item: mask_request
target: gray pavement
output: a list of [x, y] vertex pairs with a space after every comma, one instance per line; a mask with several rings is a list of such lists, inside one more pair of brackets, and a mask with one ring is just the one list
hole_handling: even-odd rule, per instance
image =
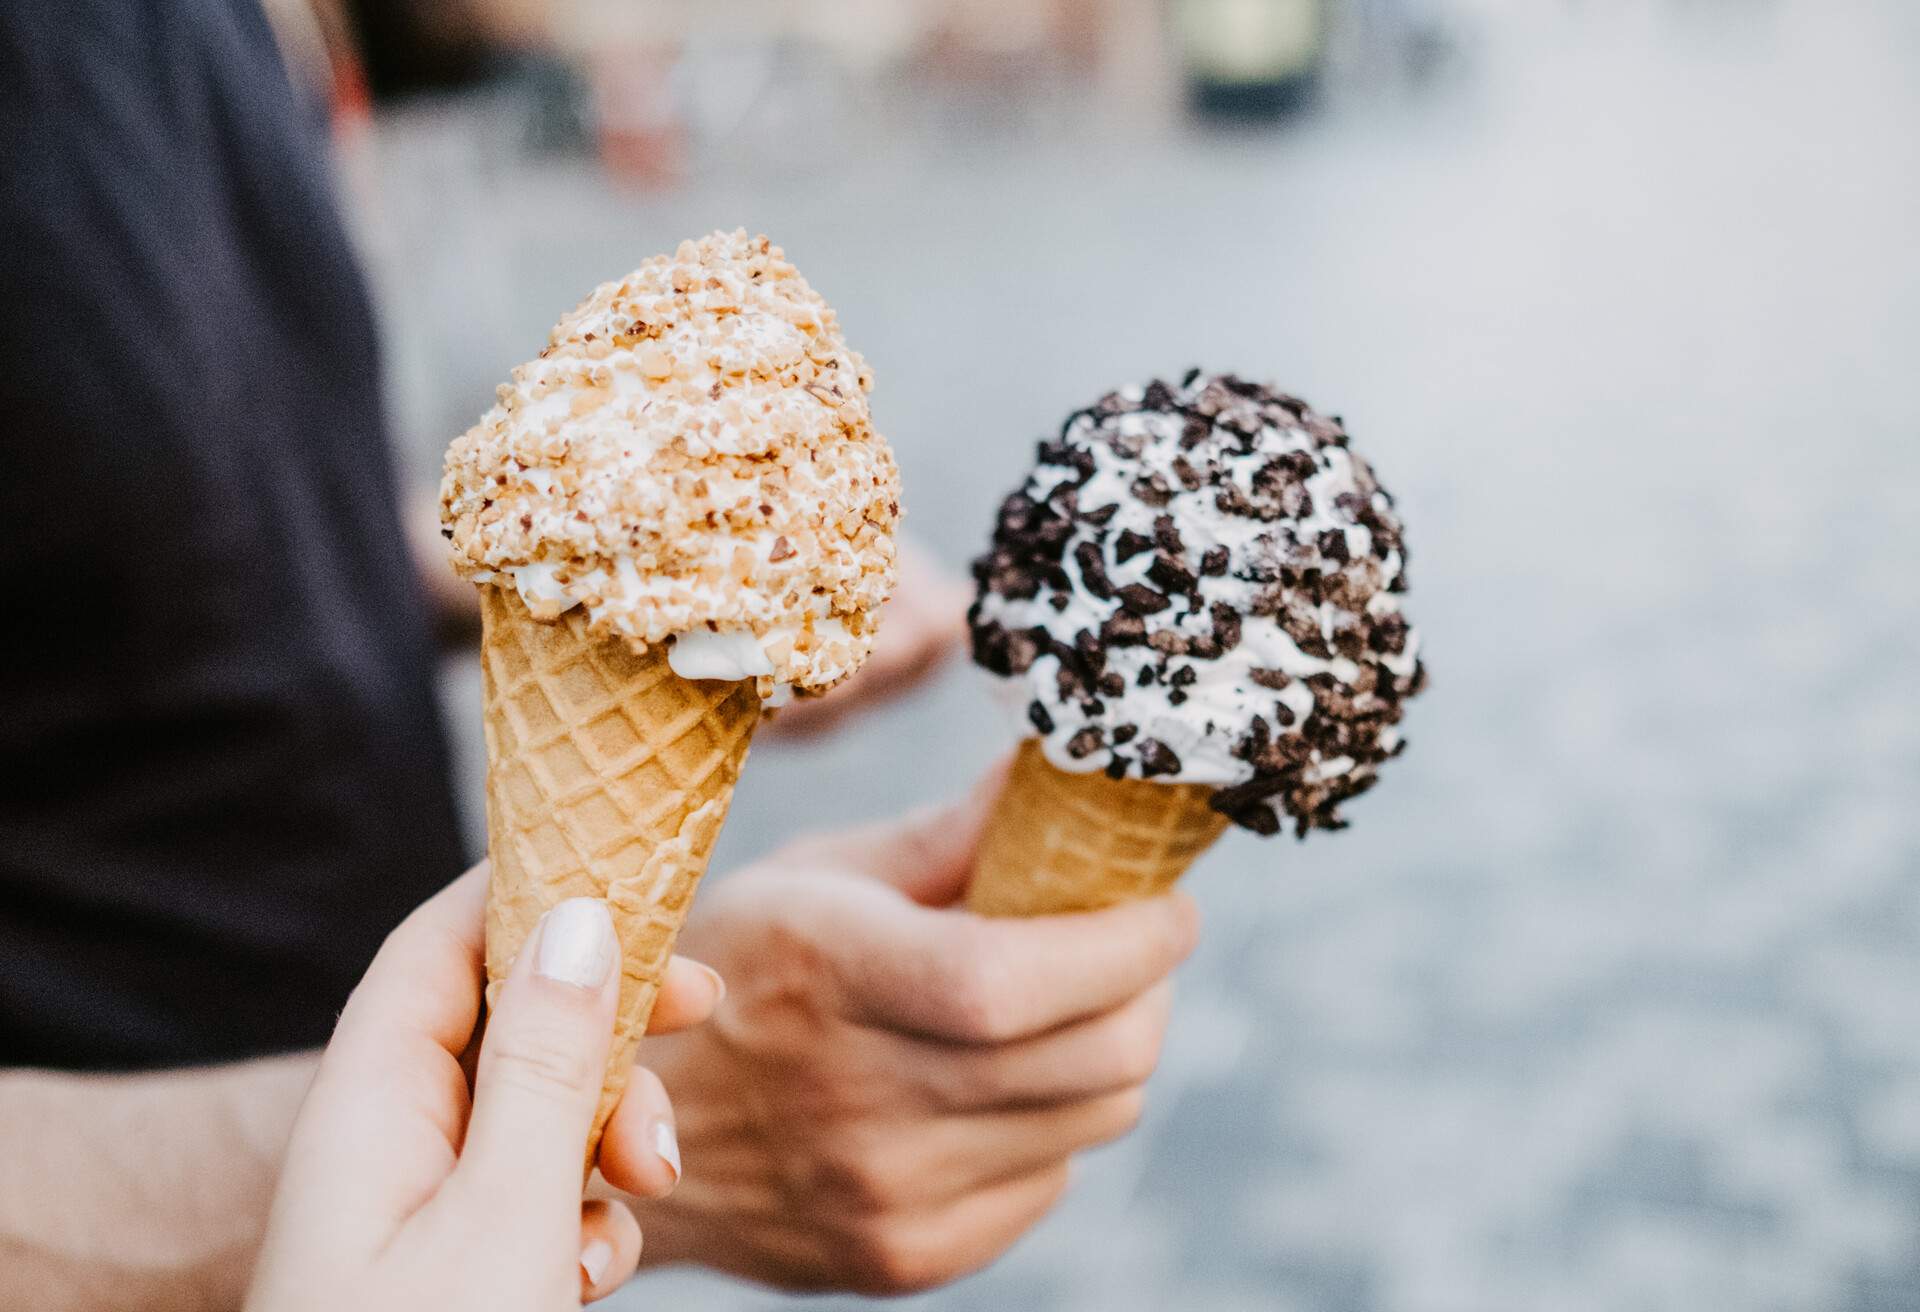
[[[685, 234], [736, 223], [771, 232], [831, 300], [880, 379], [874, 414], [901, 454], [912, 529], [957, 564], [973, 551], [1036, 435], [1112, 383], [1200, 363], [1268, 376], [1344, 417], [1404, 506], [1434, 687], [1410, 712], [1411, 751], [1353, 811], [1354, 829], [1296, 844], [1229, 835], [1190, 881], [1209, 918], [1141, 1131], [1091, 1159], [1067, 1203], [993, 1270], [905, 1305], [926, 1310], [1464, 1312], [1920, 1308], [1920, 552], [1920, 11], [1904, 0], [1473, 5], [1456, 59], [1421, 87], [1385, 81], [1278, 135], [1207, 136], [1168, 119], [1103, 132], [1100, 115], [918, 112], [829, 139], [819, 167], [722, 165], [670, 195], [619, 193], [579, 166], [527, 163], [425, 109], [383, 127], [369, 166], [370, 243], [388, 313], [398, 411], [421, 469], [579, 293]], [[718, 867], [734, 864], [805, 825], [878, 814], [955, 792], [1004, 745], [979, 682], [963, 672], [830, 745], [757, 750]], [[617, 1307], [746, 1312], [789, 1300], [692, 1272], [639, 1281]], [[447, 685], [471, 762], [475, 697], [469, 669]]]

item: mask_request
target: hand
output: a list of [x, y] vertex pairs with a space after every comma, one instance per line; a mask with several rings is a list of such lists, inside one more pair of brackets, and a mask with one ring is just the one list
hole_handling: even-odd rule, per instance
[[[416, 911], [391, 935], [343, 1012], [293, 1131], [248, 1306], [256, 1312], [353, 1308], [353, 1312], [412, 1312], [427, 1307], [560, 1309], [609, 1292], [632, 1274], [642, 1241], [636, 1221], [626, 1208], [581, 1201], [583, 1154], [610, 1046], [619, 979], [619, 945], [603, 902], [575, 898], [550, 910], [515, 964], [482, 1043], [473, 1042], [483, 987], [484, 867], [470, 872]], [[636, 1068], [604, 1145], [619, 1150], [625, 1186], [647, 1196], [668, 1192], [678, 1175], [670, 1106], [656, 1078]], [[675, 957], [653, 1017], [654, 1029], [675, 1029], [704, 1020], [724, 992], [717, 974]], [[470, 1087], [464, 1063], [477, 1047], [477, 1072]], [[640, 1134], [645, 1142], [619, 1143], [622, 1134]]]
[[928, 679], [965, 644], [967, 629], [965, 615], [972, 596], [971, 589], [911, 540], [901, 540], [898, 588], [885, 609], [875, 649], [860, 671], [825, 696], [797, 698], [772, 717], [763, 731], [790, 738], [805, 738], [828, 732], [850, 717], [905, 694]]
[[[969, 878], [979, 827], [997, 777], [964, 807], [894, 825], [801, 842], [706, 891], [682, 940], [726, 970], [737, 985], [711, 1025], [648, 1050], [681, 1107], [689, 1176], [670, 1202], [637, 1208], [649, 1234], [649, 1260], [692, 1261], [790, 1288], [900, 1293], [937, 1285], [990, 1262], [1060, 1197], [1073, 1154], [1121, 1135], [1136, 1123], [1167, 1020], [1170, 973], [1195, 944], [1196, 911], [1182, 893], [1096, 913], [1023, 920], [986, 920], [953, 906]], [[618, 1188], [639, 1186], [641, 1161], [625, 1155], [644, 1139], [623, 1127], [618, 1149], [601, 1153], [602, 1172]]]

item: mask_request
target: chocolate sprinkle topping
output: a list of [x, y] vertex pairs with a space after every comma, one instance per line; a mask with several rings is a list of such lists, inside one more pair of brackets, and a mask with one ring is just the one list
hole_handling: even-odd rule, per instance
[[[1336, 419], [1320, 415], [1296, 398], [1232, 375], [1208, 376], [1195, 369], [1180, 379], [1108, 394], [1038, 446], [1039, 469], [1000, 506], [991, 547], [973, 566], [981, 597], [971, 613], [974, 661], [998, 676], [1031, 680], [1030, 722], [1065, 757], [1097, 763], [1112, 778], [1179, 778], [1188, 762], [1142, 726], [1206, 692], [1206, 716], [1182, 721], [1180, 743], [1200, 778], [1217, 778], [1222, 760], [1234, 767], [1210, 804], [1257, 834], [1342, 827], [1339, 804], [1374, 785], [1378, 764], [1405, 749], [1397, 728], [1406, 700], [1425, 686], [1413, 630], [1394, 606], [1379, 601], [1406, 591], [1404, 537], [1393, 504]], [[1291, 675], [1296, 653], [1305, 660], [1334, 663], [1307, 677]], [[1251, 644], [1261, 666], [1221, 662]], [[1225, 676], [1245, 680], [1218, 701]]]
[[1143, 584], [1135, 583], [1118, 589], [1117, 593], [1123, 605], [1131, 612], [1141, 615], [1151, 615], [1166, 610], [1171, 604], [1167, 596]]
[[1143, 779], [1160, 775], [1178, 773], [1181, 768], [1180, 758], [1165, 744], [1154, 738], [1142, 738], [1137, 751]]
[[1103, 622], [1100, 637], [1110, 646], [1137, 645], [1146, 642], [1146, 623], [1143, 617], [1131, 611], [1122, 610], [1116, 612]]
[[1084, 541], [1077, 545], [1074, 551], [1074, 559], [1079, 568], [1082, 581], [1088, 592], [1102, 600], [1110, 599], [1115, 593], [1107, 574], [1101, 549], [1096, 542]]
[[1132, 484], [1131, 490], [1136, 498], [1144, 504], [1157, 507], [1166, 505], [1172, 500], [1172, 491], [1164, 477], [1157, 473], [1137, 480]]
[[1158, 555], [1148, 570], [1149, 578], [1158, 586], [1170, 593], [1182, 593], [1190, 591], [1197, 581], [1193, 573], [1171, 556]]
[[1098, 725], [1090, 725], [1081, 729], [1068, 740], [1066, 747], [1068, 754], [1075, 759], [1083, 759], [1103, 746], [1104, 732]]

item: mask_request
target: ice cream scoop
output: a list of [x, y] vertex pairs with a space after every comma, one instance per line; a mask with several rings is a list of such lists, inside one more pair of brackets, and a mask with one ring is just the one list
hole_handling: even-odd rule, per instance
[[893, 457], [869, 421], [867, 365], [843, 340], [833, 312], [767, 239], [734, 231], [691, 241], [600, 288], [562, 319], [539, 356], [517, 368], [481, 421], [450, 445], [442, 489], [443, 523], [458, 571], [481, 587], [491, 880], [486, 935], [491, 995], [544, 911], [570, 896], [604, 897], [622, 939], [623, 975], [616, 1033], [586, 1163], [623, 1088], [681, 925], [724, 819], [765, 700], [785, 691], [820, 692], [856, 670], [872, 648], [879, 608], [892, 588], [899, 489]]
[[687, 678], [755, 677], [804, 692], [824, 690], [856, 669], [871, 649], [879, 605], [891, 591], [899, 492], [892, 454], [872, 429], [867, 403], [871, 373], [841, 335], [834, 313], [767, 239], [734, 231], [690, 242], [601, 287], [562, 319], [539, 356], [516, 369], [491, 410], [449, 449], [442, 489], [443, 518], [458, 570], [475, 581], [510, 586], [540, 619], [583, 607], [592, 635], [627, 638], [637, 651], [685, 636], [696, 650], [673, 660]]
[[1372, 786], [1380, 763], [1399, 752], [1402, 705], [1424, 682], [1416, 635], [1400, 612], [1407, 556], [1394, 504], [1338, 422], [1267, 386], [1195, 370], [1173, 385], [1158, 381], [1112, 393], [1068, 418], [1057, 439], [1040, 443], [1036, 467], [1001, 506], [990, 550], [974, 564], [979, 596], [970, 616], [975, 660], [1015, 690], [1033, 739], [1015, 772], [1020, 789], [1033, 794], [1038, 771], [1100, 777], [1118, 805], [1164, 811], [1172, 794], [1141, 793], [1134, 784], [1183, 789], [1186, 861], [1205, 818], [1186, 813], [1203, 808], [1261, 834], [1341, 827], [1340, 803]]

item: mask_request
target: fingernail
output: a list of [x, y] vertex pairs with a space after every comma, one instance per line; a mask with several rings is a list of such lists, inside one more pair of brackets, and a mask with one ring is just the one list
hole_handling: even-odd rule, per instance
[[597, 1287], [608, 1271], [613, 1255], [613, 1249], [606, 1241], [595, 1239], [584, 1246], [580, 1256], [580, 1265], [587, 1278], [590, 1285]]
[[587, 989], [599, 989], [609, 976], [614, 956], [614, 932], [607, 906], [596, 898], [573, 898], [555, 905], [543, 918], [535, 964], [536, 973], [549, 979]]
[[706, 964], [697, 960], [692, 963], [699, 967], [711, 979], [715, 992], [715, 1005], [725, 999], [727, 992], [727, 986], [725, 981], [718, 971]]
[[682, 1176], [682, 1167], [675, 1129], [669, 1121], [657, 1120], [654, 1125], [653, 1135], [656, 1152], [670, 1170], [676, 1185]]

